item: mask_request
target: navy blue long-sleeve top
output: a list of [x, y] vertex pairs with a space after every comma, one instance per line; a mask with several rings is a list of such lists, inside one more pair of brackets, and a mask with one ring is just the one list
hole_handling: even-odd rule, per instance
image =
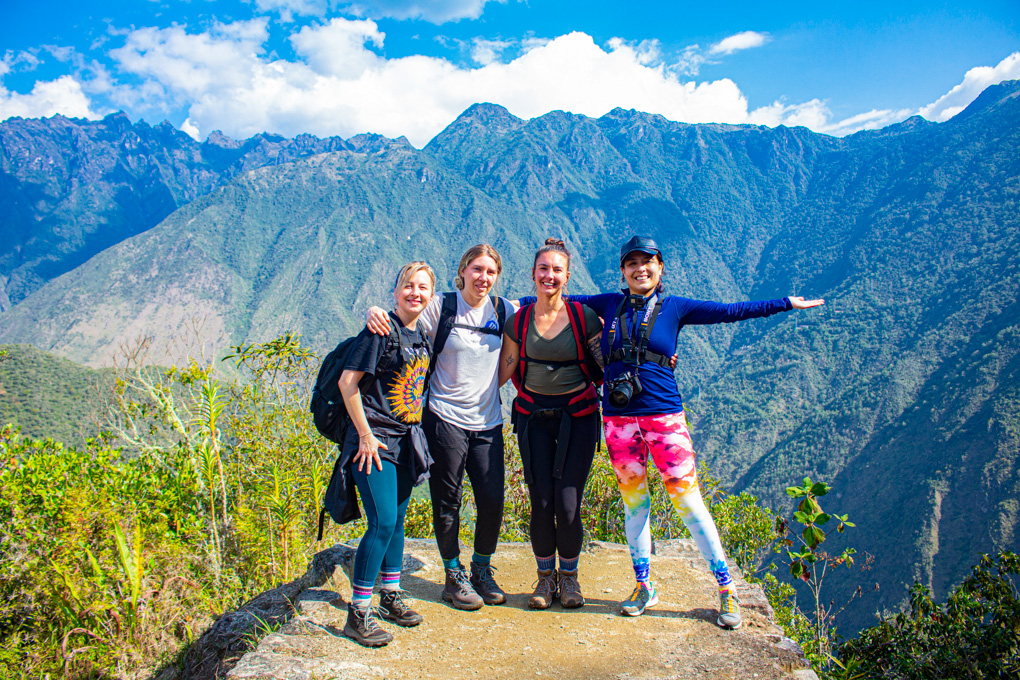
[[[677, 296], [664, 296], [662, 306], [648, 341], [649, 350], [668, 357], [676, 352], [678, 334], [683, 326], [693, 324], [702, 325], [734, 322], [748, 319], [765, 317], [793, 309], [789, 298], [731, 303], [696, 300]], [[609, 415], [641, 416], [683, 412], [683, 402], [672, 369], [648, 361], [636, 369], [643, 389], [622, 409], [614, 407], [608, 400], [608, 390], [603, 390], [603, 414]], [[592, 308], [604, 321], [601, 343], [602, 355], [608, 360], [613, 350], [622, 348], [622, 335], [618, 330], [614, 333], [613, 346], [609, 347], [609, 339], [614, 317], [625, 295], [621, 292], [594, 295], [571, 295], [570, 299]], [[608, 384], [625, 371], [635, 368], [617, 360], [605, 366], [605, 380]], [[644, 313], [643, 309], [636, 315], [630, 306], [625, 306], [629, 335], [633, 340]], [[531, 298], [522, 298], [522, 304], [535, 299]]]

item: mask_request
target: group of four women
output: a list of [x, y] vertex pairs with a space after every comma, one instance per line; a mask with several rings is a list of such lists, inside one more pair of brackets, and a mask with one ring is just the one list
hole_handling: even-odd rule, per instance
[[[620, 269], [627, 287], [618, 293], [566, 296], [572, 257], [561, 240], [548, 239], [535, 255], [532, 272], [537, 295], [514, 302], [491, 295], [503, 268], [499, 254], [489, 245], [474, 245], [460, 259], [455, 292], [434, 296], [435, 274], [423, 261], [406, 264], [396, 276], [393, 312], [373, 308], [339, 383], [353, 425], [343, 446], [351, 456], [350, 472], [362, 500], [368, 526], [356, 553], [345, 635], [367, 646], [385, 646], [393, 636], [377, 624], [370, 604], [374, 583], [381, 577], [379, 616], [397, 625], [414, 626], [422, 621], [400, 591], [404, 515], [415, 481], [424, 477], [422, 465], [428, 466], [436, 538], [447, 576], [441, 598], [458, 609], [471, 610], [507, 601], [491, 566], [502, 522], [504, 486], [504, 441], [498, 387], [511, 378], [518, 390], [512, 412], [531, 504], [530, 535], [539, 577], [528, 606], [545, 610], [557, 599], [565, 609], [585, 604], [577, 574], [583, 536], [580, 504], [599, 438], [600, 405], [607, 451], [619, 483], [636, 586], [620, 606], [621, 614], [635, 616], [659, 602], [648, 571], [651, 547], [647, 460], [652, 457], [674, 506], [689, 529], [718, 582], [720, 601], [719, 625], [731, 629], [741, 626], [740, 610], [718, 533], [699, 491], [693, 449], [672, 367], [678, 332], [683, 325], [730, 322], [823, 304], [798, 297], [727, 305], [662, 294], [663, 256], [653, 239], [635, 235], [620, 248]], [[461, 564], [458, 534], [464, 474], [472, 484], [477, 514], [470, 572]], [[606, 381], [600, 398], [595, 385]]]

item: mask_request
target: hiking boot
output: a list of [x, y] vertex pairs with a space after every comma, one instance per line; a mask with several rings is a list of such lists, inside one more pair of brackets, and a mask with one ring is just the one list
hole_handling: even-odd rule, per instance
[[348, 610], [348, 617], [343, 631], [344, 635], [367, 647], [381, 647], [391, 642], [393, 638], [392, 634], [380, 628], [375, 620], [371, 607], [362, 610], [349, 603]]
[[622, 602], [620, 608], [621, 614], [628, 616], [638, 616], [642, 614], [646, 608], [658, 604], [657, 593], [651, 585], [643, 582], [639, 582], [630, 596]]
[[529, 607], [533, 609], [548, 609], [557, 595], [558, 586], [555, 573], [553, 569], [543, 570], [537, 570], [538, 580], [535, 585], [535, 589], [529, 601]]
[[721, 627], [729, 629], [736, 629], [740, 627], [742, 622], [738, 600], [734, 589], [727, 588], [720, 591], [720, 614], [717, 620], [717, 624]]
[[506, 602], [506, 594], [495, 581], [493, 573], [494, 569], [491, 565], [482, 565], [472, 562], [470, 582], [474, 590], [482, 599], [486, 605], [499, 605]]
[[577, 570], [570, 571], [558, 571], [559, 598], [562, 607], [569, 609], [582, 607], [585, 603], [577, 577]]
[[483, 607], [484, 603], [472, 586], [469, 576], [463, 566], [455, 569], [446, 569], [446, 581], [442, 596], [443, 601], [451, 603], [454, 608], [467, 611], [477, 610]]
[[379, 614], [385, 620], [404, 627], [418, 626], [423, 620], [423, 616], [410, 607], [403, 598], [403, 592], [399, 590], [388, 591], [384, 589], [380, 596]]

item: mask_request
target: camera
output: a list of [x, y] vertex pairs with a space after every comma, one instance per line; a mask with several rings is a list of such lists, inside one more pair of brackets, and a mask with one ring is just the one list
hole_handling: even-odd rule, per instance
[[639, 395], [642, 391], [641, 383], [636, 373], [631, 371], [626, 371], [607, 384], [608, 392], [608, 399], [613, 406], [619, 408], [625, 408], [633, 397]]

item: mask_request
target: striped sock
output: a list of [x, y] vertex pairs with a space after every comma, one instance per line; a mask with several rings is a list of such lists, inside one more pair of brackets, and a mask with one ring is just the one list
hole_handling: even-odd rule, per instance
[[445, 568], [451, 570], [459, 570], [463, 568], [459, 559], [459, 556], [458, 556], [448, 560], [443, 558], [443, 563]]
[[550, 571], [554, 569], [556, 565], [556, 555], [554, 554], [547, 557], [540, 557], [536, 555], [535, 557], [538, 569], [545, 571]]
[[480, 566], [486, 566], [490, 564], [492, 555], [483, 555], [475, 551], [472, 557], [472, 562]]
[[354, 584], [352, 591], [352, 604], [357, 608], [363, 611], [368, 609], [371, 603], [372, 591], [373, 590], [371, 585], [364, 587]]
[[381, 571], [381, 589], [384, 591], [395, 591], [400, 589], [400, 578], [401, 574], [400, 571], [391, 572], [385, 571]]
[[559, 558], [559, 568], [561, 572], [572, 572], [577, 571], [579, 562], [579, 556], [571, 559], [566, 559], [561, 556]]

